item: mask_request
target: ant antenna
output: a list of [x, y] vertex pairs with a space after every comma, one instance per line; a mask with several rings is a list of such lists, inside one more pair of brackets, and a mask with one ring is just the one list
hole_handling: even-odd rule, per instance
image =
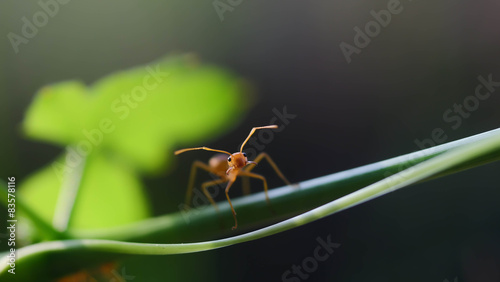
[[267, 125], [269, 126], [256, 127], [252, 128], [251, 132], [250, 133], [241, 146], [240, 150], [240, 154], [242, 151], [244, 146], [250, 138], [255, 132], [256, 130], [260, 129], [277, 128], [279, 127], [276, 125]]
[[221, 150], [213, 149], [206, 147], [196, 147], [194, 148], [188, 148], [175, 151], [174, 155], [178, 155], [187, 151], [199, 150], [203, 150], [212, 151], [218, 152], [230, 155], [231, 157], [231, 154], [229, 152]]

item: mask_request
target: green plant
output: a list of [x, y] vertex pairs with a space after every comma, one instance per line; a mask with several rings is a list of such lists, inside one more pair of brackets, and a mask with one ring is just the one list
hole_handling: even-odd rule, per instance
[[[30, 274], [47, 275], [47, 266], [58, 265], [59, 275], [76, 270], [64, 264], [70, 257], [73, 265], [78, 260], [80, 266], [91, 265], [128, 255], [158, 255], [196, 252], [218, 248], [261, 238], [299, 226], [417, 182], [448, 174], [496, 160], [500, 157], [500, 129], [395, 158], [301, 183], [301, 188], [297, 190], [291, 187], [276, 188], [269, 194], [277, 214], [266, 211], [263, 192], [233, 201], [236, 208], [244, 213], [251, 209], [253, 219], [245, 218], [246, 225], [282, 218], [305, 209], [312, 208], [327, 196], [331, 199], [337, 199], [300, 215], [252, 232], [219, 240], [184, 244], [157, 244], [122, 242], [126, 240], [142, 241], [161, 237], [165, 240], [180, 241], [183, 237], [187, 241], [193, 238], [193, 234], [200, 236], [210, 236], [219, 231], [217, 222], [219, 219], [212, 208], [206, 207], [201, 210], [189, 212], [190, 220], [189, 225], [181, 212], [147, 220], [129, 225], [97, 231], [74, 231], [67, 234], [72, 238], [88, 238], [39, 243], [19, 250], [18, 262], [31, 269]], [[223, 220], [229, 225], [231, 221], [228, 204], [220, 203], [220, 215], [229, 214]], [[301, 209], [287, 209], [287, 207], [296, 206], [298, 202], [302, 203]], [[366, 184], [377, 180], [383, 179], [363, 188]], [[382, 178], [388, 173], [396, 173], [389, 177]], [[2, 271], [2, 275], [6, 275], [7, 266]], [[2, 192], [5, 199], [5, 184]]]
[[[156, 217], [149, 217], [148, 204], [142, 193], [142, 184], [138, 177], [139, 173], [153, 172], [164, 167], [173, 145], [182, 142], [189, 143], [212, 135], [212, 131], [185, 133], [189, 127], [179, 126], [175, 135], [172, 128], [159, 123], [137, 141], [120, 145], [127, 133], [123, 132], [96, 147], [95, 151], [85, 156], [85, 161], [63, 173], [65, 186], [58, 185], [56, 174], [50, 167], [36, 173], [19, 194], [16, 201], [18, 211], [32, 222], [32, 239], [45, 241], [18, 249], [16, 262], [23, 271], [9, 278], [24, 281], [32, 277], [55, 277], [131, 255], [163, 255], [205, 251], [261, 238], [297, 227], [415, 183], [449, 174], [500, 159], [500, 128], [492, 131], [376, 163], [302, 182], [299, 187], [284, 187], [272, 189], [269, 193], [274, 212], [266, 204], [264, 192], [233, 200], [243, 229], [272, 222], [277, 222], [261, 229], [235, 236], [229, 236], [232, 219], [228, 203], [219, 203], [219, 214], [210, 205]], [[46, 94], [44, 89], [28, 112], [25, 129], [29, 136], [71, 146], [64, 157], [55, 162], [69, 161], [67, 156], [80, 144], [82, 128], [99, 128], [103, 116], [92, 111], [92, 117], [86, 117], [85, 112], [64, 111], [55, 115], [46, 109], [63, 102], [57, 99], [69, 99], [74, 103], [90, 103], [80, 96], [86, 87], [72, 83], [52, 87], [53, 95]], [[209, 117], [216, 122], [212, 129], [216, 131], [228, 122], [227, 116], [235, 117], [227, 103], [238, 105], [241, 98], [232, 77], [212, 69], [207, 72], [198, 70], [193, 75], [186, 59], [167, 59], [163, 68], [171, 70], [168, 78], [178, 76], [178, 86], [169, 86], [157, 93], [176, 91], [182, 93], [206, 91], [209, 84], [215, 89], [212, 95], [228, 94], [223, 103], [212, 106], [218, 110], [217, 117]], [[86, 189], [88, 193], [117, 193], [114, 186], [121, 187], [120, 193], [133, 193], [117, 199], [133, 206], [135, 217], [127, 215], [118, 223], [111, 215], [88, 215], [90, 207], [79, 201]], [[93, 98], [100, 102], [100, 95], [117, 95], [139, 83], [137, 78], [145, 75], [140, 69], [107, 78], [91, 90], [100, 92]], [[164, 152], [161, 158], [134, 144], [156, 145], [155, 150]], [[6, 277], [9, 266], [4, 255], [1, 261], [0, 277]], [[91, 180], [109, 178], [100, 188], [108, 191], [96, 191], [89, 188], [100, 184]], [[141, 118], [130, 116], [131, 127], [139, 131]], [[6, 183], [0, 183], [0, 195], [5, 204], [7, 197]], [[208, 123], [206, 119], [190, 120], [198, 129]], [[111, 86], [131, 79], [135, 77], [135, 82], [122, 87]], [[82, 121], [83, 127], [74, 130], [75, 120]], [[193, 89], [181, 85], [194, 82], [198, 85]], [[140, 157], [129, 150], [145, 150]], [[112, 103], [116, 96], [110, 96], [103, 104]], [[68, 125], [66, 120], [56, 126], [63, 117], [73, 121]], [[214, 237], [228, 237], [220, 240], [204, 241]], [[168, 114], [159, 110], [154, 117]], [[146, 122], [149, 110], [143, 112]], [[176, 102], [178, 113], [183, 109]], [[60, 196], [67, 201], [55, 201]], [[220, 229], [220, 222], [228, 228]], [[87, 106], [92, 109], [107, 107]], [[155, 100], [151, 107], [159, 106]], [[37, 202], [42, 196], [44, 204]], [[55, 220], [51, 215], [57, 210]], [[218, 80], [218, 87], [211, 85]], [[127, 207], [116, 205], [121, 210]], [[45, 189], [39, 193], [34, 189]], [[53, 98], [56, 102], [46, 101]], [[160, 138], [161, 142], [151, 139]]]

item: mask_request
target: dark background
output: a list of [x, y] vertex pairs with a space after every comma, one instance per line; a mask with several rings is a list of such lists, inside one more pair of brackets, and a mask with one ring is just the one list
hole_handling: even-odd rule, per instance
[[[131, 1], [70, 1], [26, 44], [19, 45], [19, 53], [15, 53], [6, 35], [10, 32], [21, 34], [22, 17], [30, 17], [40, 9], [36, 1], [9, 1], [0, 2], [0, 113], [1, 117], [0, 164], [1, 177], [16, 176], [18, 181], [54, 159], [63, 149], [24, 139], [18, 131], [23, 115], [35, 92], [45, 84], [71, 79], [79, 79], [89, 83], [113, 71], [147, 63], [171, 52], [194, 52], [205, 62], [220, 65], [251, 81], [259, 94], [255, 106], [239, 128], [207, 146], [234, 151], [253, 126], [268, 124], [273, 114], [272, 109], [287, 107], [288, 112], [298, 115], [265, 149], [276, 161], [292, 181], [301, 181], [418, 150], [415, 140], [429, 139], [434, 128], [442, 128], [450, 141], [499, 127], [499, 88], [454, 130], [443, 118], [443, 113], [474, 93], [480, 75], [500, 82], [500, 33], [499, 2], [494, 0], [401, 1], [402, 11], [364, 48], [347, 63], [339, 47], [341, 41], [352, 45], [356, 26], [362, 28], [374, 18], [369, 11], [387, 9], [387, 1], [277, 1], [245, 0], [232, 11], [224, 13], [222, 22], [210, 0]], [[302, 227], [263, 239], [204, 253], [173, 256], [139, 257], [123, 261], [127, 274], [136, 276], [134, 281], [154, 281], [153, 277], [181, 281], [281, 281], [282, 273], [312, 254], [317, 244], [316, 239], [329, 237], [341, 245], [306, 281], [455, 281], [500, 281], [500, 248], [499, 163], [482, 167], [404, 189]], [[156, 215], [172, 211], [183, 198], [190, 163], [196, 158], [207, 160], [210, 155], [200, 152], [181, 158], [174, 168], [160, 177], [145, 179]], [[271, 179], [271, 186], [281, 185], [278, 181]], [[273, 173], [263, 168], [262, 173]]]

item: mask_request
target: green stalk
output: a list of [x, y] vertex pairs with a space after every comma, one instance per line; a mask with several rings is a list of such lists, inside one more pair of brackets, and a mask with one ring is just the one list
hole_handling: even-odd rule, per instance
[[[42, 243], [26, 247], [18, 250], [17, 264], [38, 261], [42, 258], [48, 265], [62, 263], [70, 257], [74, 260], [80, 260], [80, 266], [95, 263], [97, 258], [102, 259], [107, 259], [125, 254], [142, 255], [161, 255], [197, 252], [219, 248], [262, 238], [303, 225], [407, 186], [426, 179], [468, 167], [483, 163], [488, 160], [495, 160], [499, 158], [500, 144], [500, 131], [496, 130], [478, 138], [467, 139], [470, 140], [457, 146], [451, 146], [449, 151], [415, 165], [384, 179], [297, 216], [255, 231], [218, 240], [207, 241], [198, 243], [176, 244], [157, 244], [135, 243], [92, 239], [57, 241]], [[314, 189], [335, 181], [352, 175], [351, 172], [343, 175], [335, 174], [301, 183], [298, 191], [304, 189]], [[8, 268], [6, 256], [0, 262], [0, 276], [5, 274]], [[380, 162], [377, 166], [387, 167]], [[421, 158], [430, 157], [426, 153]], [[41, 271], [47, 271], [42, 266]]]
[[72, 170], [64, 175], [64, 176], [56, 206], [53, 219], [53, 227], [62, 232], [66, 232], [73, 216], [74, 207], [75, 203], [79, 190], [81, 186], [81, 182], [84, 172], [85, 168], [86, 158], [84, 157], [77, 167]]
[[[22, 197], [17, 197], [17, 194], [15, 203], [16, 207], [16, 213], [22, 211], [31, 221], [36, 228], [43, 234], [50, 238], [59, 239], [67, 239], [68, 235], [55, 229], [52, 225], [48, 223], [44, 220], [33, 210], [23, 201]], [[2, 204], [7, 208], [8, 200], [8, 185], [4, 181], [0, 180], [0, 196]]]
[[[487, 139], [500, 133], [500, 128], [491, 131], [431, 148], [348, 170], [306, 181], [300, 183], [300, 187], [296, 188], [287, 186], [271, 189], [269, 193], [272, 209], [267, 205], [263, 192], [239, 198], [232, 201], [237, 212], [240, 226], [239, 231], [267, 224], [296, 215], [358, 190], [363, 187], [385, 178], [411, 166], [455, 148]], [[71, 230], [71, 237], [78, 239], [104, 239], [143, 242], [191, 242], [225, 235], [230, 236], [236, 233], [230, 230], [233, 222], [230, 208], [226, 201], [218, 203], [219, 214], [212, 206], [208, 205], [158, 217], [123, 226], [96, 230]], [[477, 156], [472, 160], [443, 171], [432, 177], [439, 177], [500, 159], [500, 149], [487, 156]]]

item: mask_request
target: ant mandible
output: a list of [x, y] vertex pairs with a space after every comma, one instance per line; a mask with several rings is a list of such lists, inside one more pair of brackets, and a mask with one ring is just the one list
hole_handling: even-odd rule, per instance
[[[237, 228], [237, 221], [236, 214], [228, 194], [230, 188], [238, 176], [242, 176], [259, 179], [263, 181], [264, 190], [267, 203], [270, 204], [267, 182], [265, 176], [250, 172], [264, 157], [268, 161], [277, 174], [288, 186], [292, 184], [287, 180], [269, 155], [263, 152], [258, 155], [254, 161], [248, 161], [247, 156], [243, 151], [244, 146], [256, 130], [263, 129], [278, 128], [278, 125], [267, 125], [269, 126], [253, 127], [248, 136], [242, 144], [239, 151], [232, 154], [223, 150], [212, 149], [207, 147], [199, 147], [183, 149], [175, 151], [175, 156], [187, 151], [198, 150], [204, 150], [218, 152], [224, 154], [217, 154], [209, 160], [208, 165], [200, 161], [195, 161], [192, 166], [189, 181], [186, 197], [186, 205], [189, 206], [193, 189], [197, 168], [205, 170], [219, 177], [219, 179], [202, 183], [202, 191], [214, 207], [218, 210], [217, 206], [213, 199], [208, 192], [207, 188], [212, 186], [221, 184], [227, 182], [225, 190], [226, 198], [230, 205], [232, 212], [235, 224], [232, 228], [233, 230]], [[248, 193], [249, 189], [244, 186], [244, 192]], [[230, 155], [226, 159], [225, 154]]]

